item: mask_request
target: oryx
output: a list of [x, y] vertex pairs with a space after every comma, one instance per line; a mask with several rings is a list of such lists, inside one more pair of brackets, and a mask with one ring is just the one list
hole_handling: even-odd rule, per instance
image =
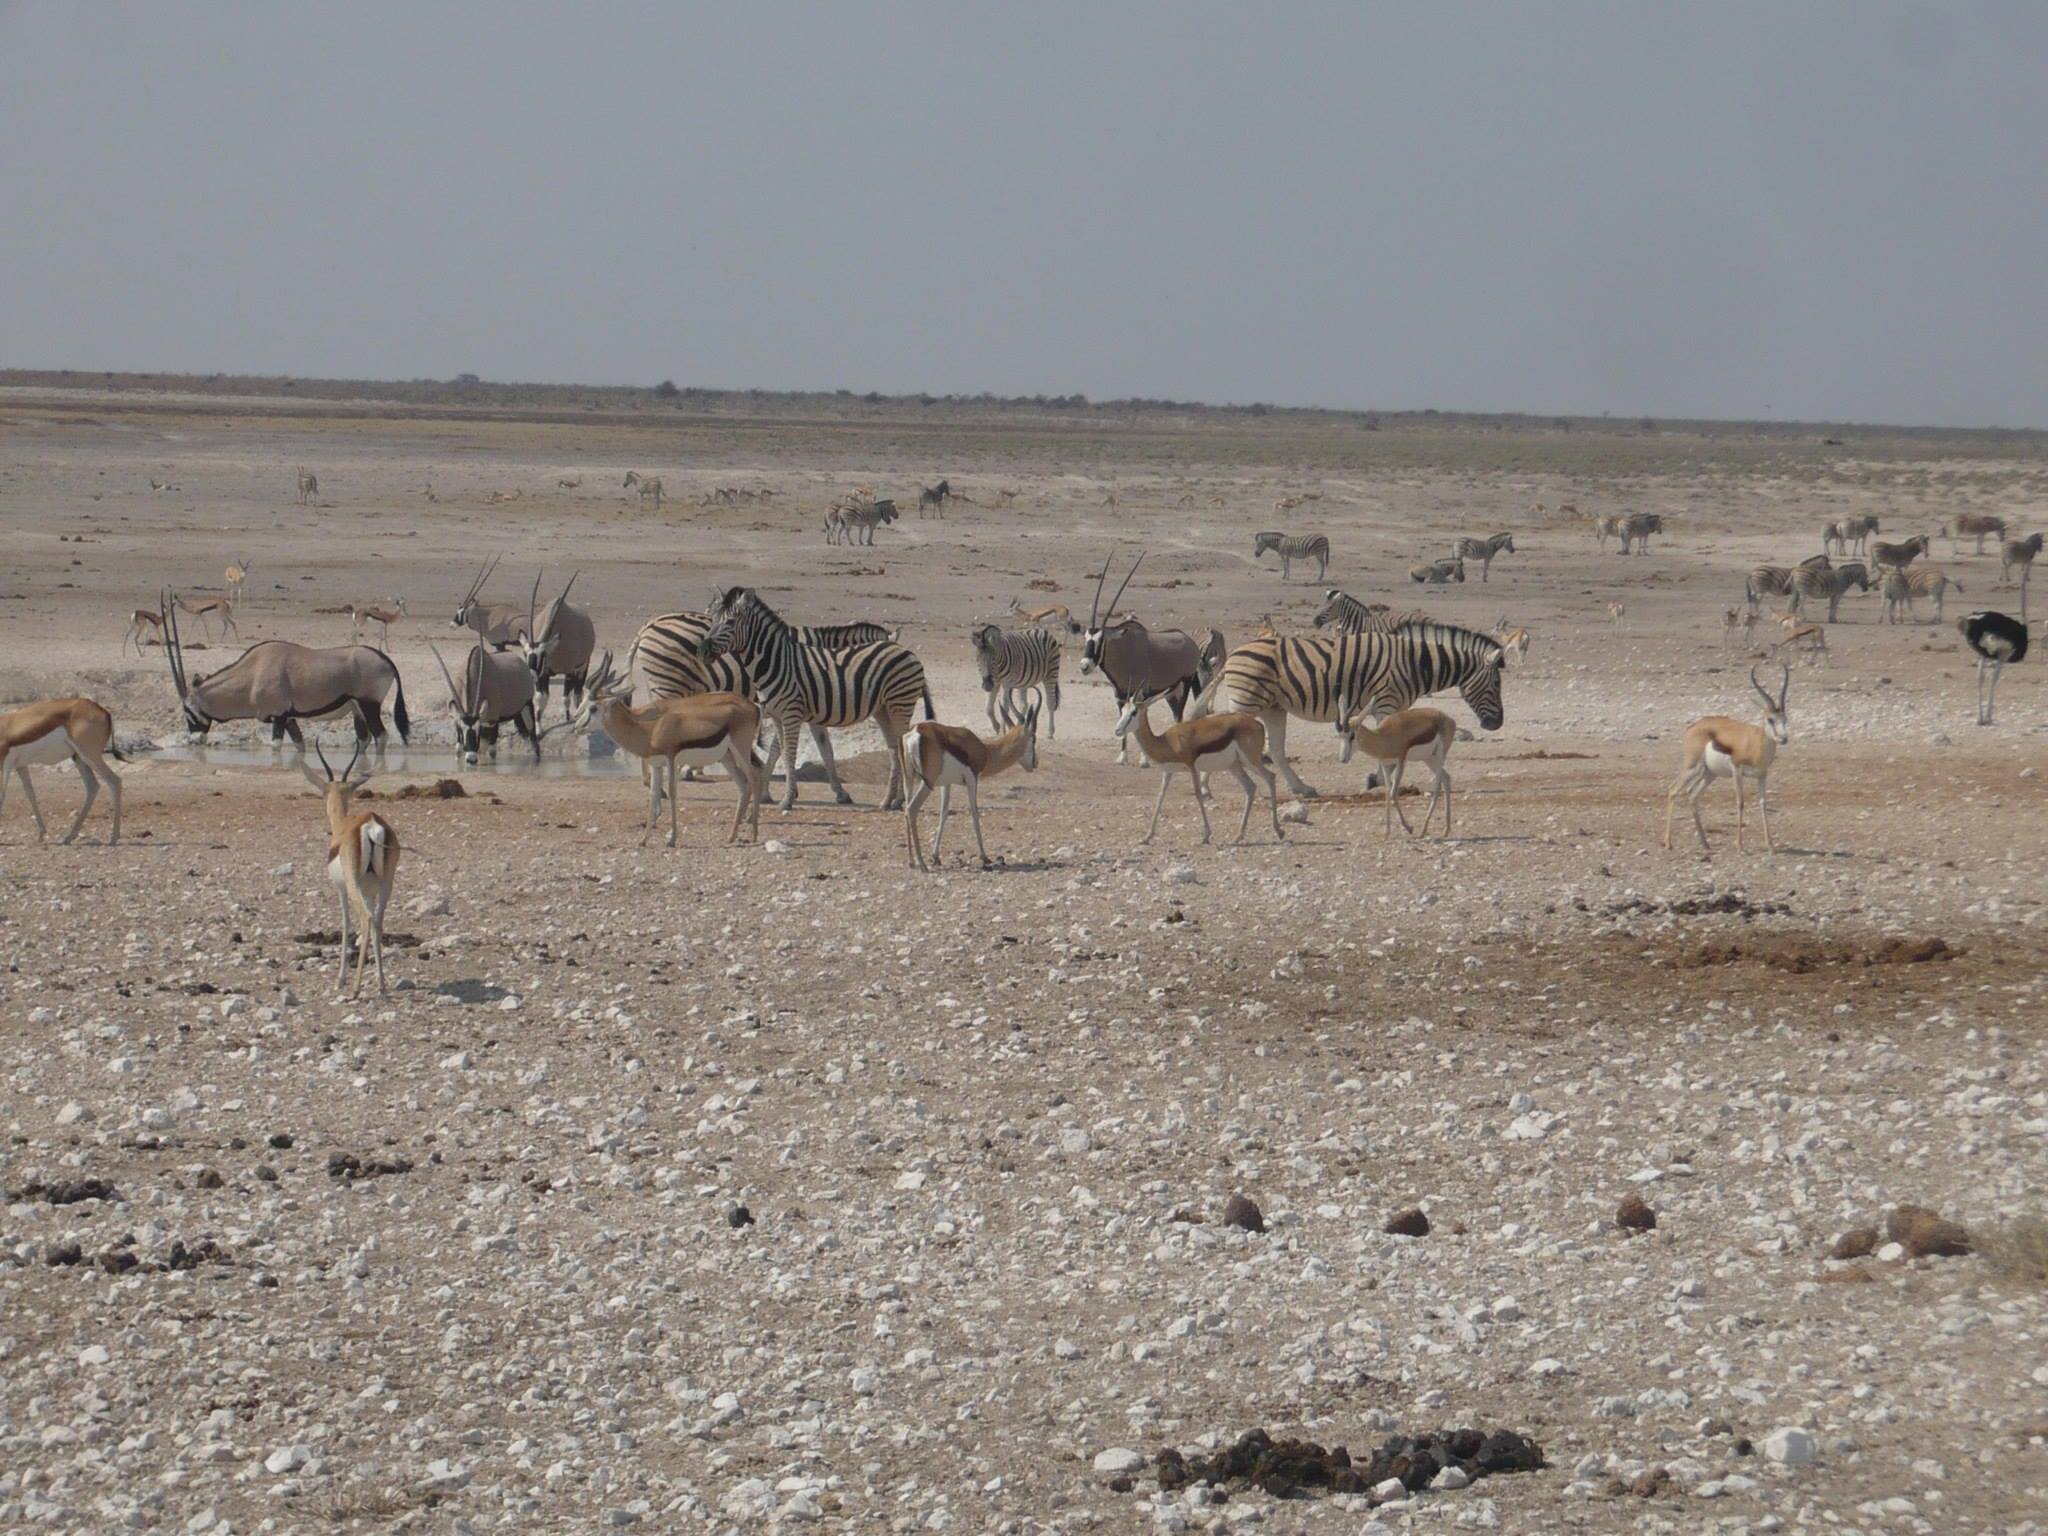
[[[1182, 718], [1189, 699], [1199, 692], [1226, 652], [1221, 633], [1212, 629], [1203, 644], [1181, 629], [1153, 632], [1133, 616], [1114, 624], [1103, 623], [1100, 599], [1109, 564], [1107, 558], [1094, 593], [1089, 622], [1085, 631], [1080, 672], [1085, 676], [1099, 668], [1112, 685], [1120, 714], [1132, 696], [1163, 695], [1176, 721]], [[1141, 553], [1106, 609], [1112, 613], [1144, 557]], [[1118, 761], [1127, 761], [1128, 737], [1119, 739]]]
[[535, 719], [546, 713], [551, 677], [562, 677], [564, 684], [565, 718], [582, 700], [597, 635], [589, 611], [570, 605], [567, 600], [575, 579], [575, 574], [543, 616], [535, 610], [541, 577], [537, 575], [529, 605], [527, 624], [516, 638], [536, 689]]
[[465, 656], [463, 680], [458, 684], [435, 647], [430, 646], [447, 682], [452, 708], [457, 720], [457, 752], [467, 765], [477, 766], [481, 751], [487, 749], [495, 756], [501, 726], [508, 721], [533, 748], [536, 759], [541, 755], [533, 674], [523, 659], [491, 650], [479, 641]]
[[471, 629], [487, 645], [496, 650], [507, 649], [516, 643], [521, 631], [532, 622], [531, 610], [523, 612], [511, 604], [486, 604], [478, 601], [479, 594], [498, 563], [497, 557], [493, 556], [474, 579], [450, 622], [452, 627]]
[[196, 679], [188, 677], [178, 627], [175, 593], [162, 594], [167, 656], [189, 734], [203, 738], [214, 724], [243, 720], [262, 720], [271, 724], [273, 744], [288, 734], [301, 749], [305, 743], [298, 722], [352, 713], [358, 741], [374, 740], [381, 751], [386, 735], [383, 714], [384, 699], [395, 694], [392, 716], [402, 740], [409, 741], [410, 724], [398, 669], [385, 652], [361, 644], [319, 650], [284, 641], [259, 641], [222, 670]]

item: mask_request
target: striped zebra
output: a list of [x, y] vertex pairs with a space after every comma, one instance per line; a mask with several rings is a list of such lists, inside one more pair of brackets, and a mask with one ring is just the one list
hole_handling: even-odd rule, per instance
[[1008, 631], [993, 623], [977, 627], [972, 637], [981, 683], [987, 697], [987, 711], [991, 729], [1001, 730], [1023, 718], [1022, 705], [1013, 710], [1012, 695], [1026, 695], [1032, 687], [1042, 690], [1048, 739], [1052, 737], [1060, 697], [1061, 640], [1042, 628]]
[[1952, 588], [1960, 593], [1964, 590], [1959, 582], [1934, 569], [1922, 568], [1903, 570], [1887, 569], [1883, 576], [1884, 621], [1889, 624], [1912, 619], [1915, 602], [1920, 598], [1931, 597], [1936, 605], [1936, 623], [1943, 620], [1946, 590]]
[[1203, 701], [1215, 695], [1218, 707], [1257, 714], [1266, 728], [1268, 753], [1293, 792], [1306, 798], [1317, 793], [1293, 771], [1284, 751], [1288, 716], [1316, 722], [1335, 722], [1356, 708], [1377, 717], [1407, 707], [1429, 694], [1456, 687], [1474, 711], [1483, 729], [1496, 731], [1505, 721], [1500, 682], [1506, 653], [1492, 636], [1449, 624], [1421, 623], [1381, 632], [1252, 641], [1231, 652]]
[[1386, 633], [1402, 625], [1434, 622], [1428, 613], [1417, 608], [1396, 613], [1386, 604], [1377, 603], [1367, 604], [1337, 589], [1327, 589], [1325, 604], [1312, 621], [1316, 629], [1328, 627], [1341, 634], [1365, 632]]
[[1792, 573], [1793, 592], [1790, 606], [1793, 612], [1799, 612], [1801, 601], [1807, 598], [1826, 599], [1828, 606], [1828, 623], [1837, 622], [1840, 600], [1852, 586], [1867, 593], [1871, 585], [1868, 571], [1862, 563], [1853, 562], [1838, 567], [1824, 564], [1803, 564]]
[[1483, 583], [1487, 581], [1491, 560], [1501, 553], [1515, 553], [1512, 533], [1500, 532], [1486, 538], [1460, 537], [1455, 541], [1452, 556], [1461, 562], [1468, 560], [1477, 561], [1481, 566]]
[[863, 544], [872, 545], [876, 526], [896, 521], [898, 514], [895, 502], [889, 498], [880, 501], [835, 503], [828, 511], [824, 522], [827, 543]]
[[[718, 594], [710, 608], [702, 652], [708, 659], [733, 654], [745, 661], [762, 715], [777, 720], [786, 784], [782, 810], [790, 810], [796, 798], [795, 726], [848, 727], [872, 718], [880, 729], [891, 758], [891, 781], [883, 809], [900, 809], [907, 775], [903, 744], [918, 700], [923, 699], [927, 720], [935, 715], [922, 664], [907, 648], [887, 640], [842, 650], [808, 645], [752, 588], [735, 586]], [[820, 755], [839, 804], [852, 803], [838, 776], [828, 739], [819, 734]]]
[[1283, 581], [1288, 580], [1292, 561], [1314, 559], [1318, 564], [1317, 581], [1325, 578], [1330, 556], [1330, 543], [1322, 534], [1291, 535], [1273, 531], [1256, 533], [1254, 544], [1254, 559], [1258, 560], [1269, 551], [1277, 553], [1281, 560]]
[[1648, 550], [1650, 535], [1663, 533], [1663, 520], [1661, 514], [1651, 513], [1636, 513], [1623, 519], [1619, 529], [1623, 553], [1645, 554]]
[[1627, 535], [1625, 529], [1628, 519], [1621, 515], [1604, 515], [1598, 519], [1595, 525], [1596, 538], [1602, 550], [1610, 537], [1621, 539], [1625, 553], [1627, 545]]
[[2019, 571], [2021, 584], [2024, 588], [2030, 578], [2030, 567], [2044, 546], [2044, 535], [2038, 531], [2026, 538], [2004, 541], [2001, 546], [2001, 584], [2005, 584], [2014, 568]]
[[1763, 597], [1771, 596], [1791, 598], [1794, 593], [1794, 569], [1778, 565], [1760, 564], [1751, 569], [1745, 581], [1745, 599], [1751, 611], [1756, 611]]
[[1845, 553], [1867, 555], [1870, 536], [1881, 531], [1879, 518], [1874, 515], [1863, 515], [1842, 520], [1839, 525]]

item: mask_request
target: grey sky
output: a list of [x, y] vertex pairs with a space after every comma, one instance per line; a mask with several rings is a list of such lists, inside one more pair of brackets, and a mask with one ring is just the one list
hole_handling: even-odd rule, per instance
[[502, 3], [0, 3], [0, 365], [647, 383], [1164, 396], [1221, 402], [2048, 424], [2048, 5], [2014, 3], [1368, 4], [519, 5]]

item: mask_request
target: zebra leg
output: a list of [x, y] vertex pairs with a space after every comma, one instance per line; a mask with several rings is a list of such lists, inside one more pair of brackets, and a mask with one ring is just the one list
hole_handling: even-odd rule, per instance
[[1053, 739], [1055, 735], [1056, 714], [1061, 702], [1060, 687], [1056, 670], [1047, 680], [1045, 687], [1046, 717], [1047, 740]]
[[[836, 770], [836, 762], [832, 752], [828, 731], [819, 731], [816, 737], [824, 768], [838, 804], [853, 804], [853, 798], [844, 786]], [[794, 780], [793, 753], [792, 751], [791, 786], [793, 792]]]
[[91, 808], [98, 794], [98, 780], [82, 756], [74, 755], [72, 760], [81, 777], [84, 794], [83, 802], [73, 822], [61, 840], [62, 844], [68, 845], [75, 839], [87, 814]]
[[1258, 716], [1266, 728], [1268, 753], [1277, 771], [1287, 783], [1292, 793], [1304, 799], [1317, 797], [1318, 791], [1300, 778], [1293, 769], [1286, 755], [1286, 730], [1288, 717], [1284, 709], [1261, 711]]
[[[780, 809], [785, 814], [792, 810], [797, 795], [796, 756], [797, 752], [796, 735], [797, 720], [793, 714], [780, 723], [779, 742], [784, 763], [785, 793]], [[829, 745], [814, 726], [814, 733], [822, 748], [829, 752]]]

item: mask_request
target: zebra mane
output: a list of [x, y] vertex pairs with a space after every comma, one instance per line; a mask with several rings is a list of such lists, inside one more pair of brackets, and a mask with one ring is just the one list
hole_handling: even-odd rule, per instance
[[1435, 620], [1420, 620], [1397, 624], [1388, 634], [1419, 639], [1438, 644], [1461, 645], [1468, 643], [1501, 651], [1501, 643], [1495, 636], [1468, 627]]

